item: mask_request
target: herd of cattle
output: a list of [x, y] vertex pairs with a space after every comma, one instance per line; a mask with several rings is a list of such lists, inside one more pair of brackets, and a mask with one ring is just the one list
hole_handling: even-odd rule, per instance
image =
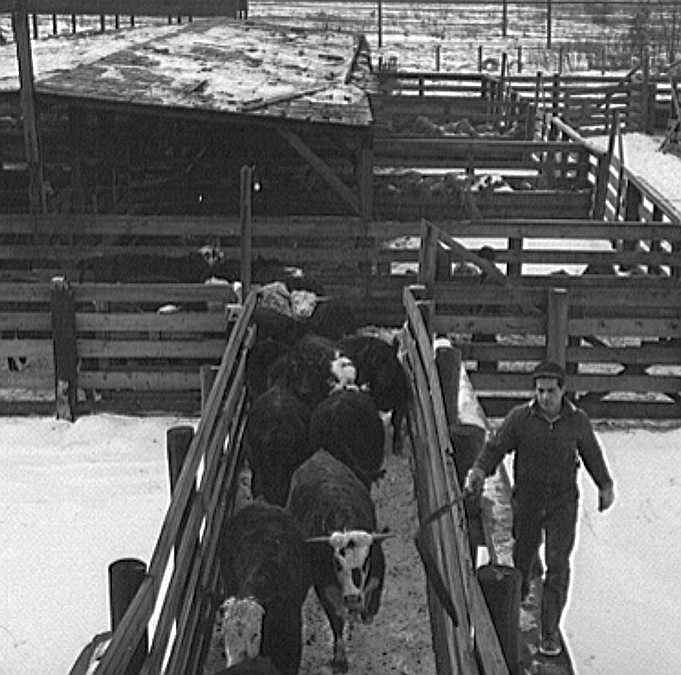
[[347, 672], [349, 663], [343, 631], [354, 622], [370, 623], [379, 610], [385, 575], [385, 560], [381, 543], [390, 534], [380, 530], [370, 488], [383, 474], [385, 435], [381, 412], [392, 411], [395, 452], [401, 452], [401, 428], [408, 402], [408, 382], [393, 343], [358, 330], [351, 307], [333, 298], [317, 304], [309, 316], [300, 317], [280, 310], [281, 295], [276, 303], [259, 302], [253, 313], [258, 337], [248, 356], [246, 374], [249, 409], [244, 435], [246, 457], [251, 473], [252, 498], [225, 522], [220, 541], [220, 566], [222, 589], [219, 623], [227, 666], [220, 674], [297, 674], [302, 658], [302, 605], [312, 585], [334, 633], [331, 666], [335, 672]]

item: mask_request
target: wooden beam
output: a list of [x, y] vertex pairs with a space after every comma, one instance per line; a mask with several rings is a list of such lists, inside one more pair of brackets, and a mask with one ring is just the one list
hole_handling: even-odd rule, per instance
[[245, 3], [238, 0], [26, 0], [25, 10], [30, 13], [45, 14], [108, 15], [114, 15], [118, 14], [142, 16], [236, 16], [238, 11]]
[[17, 51], [20, 85], [20, 97], [22, 114], [26, 157], [29, 167], [29, 205], [31, 213], [47, 212], [45, 193], [43, 187], [41, 157], [40, 153], [34, 90], [34, 77], [30, 39], [28, 31], [28, 16], [24, 0], [17, 0], [17, 9], [13, 15], [13, 28]]
[[299, 135], [287, 129], [277, 128], [280, 134], [310, 165], [327, 183], [353, 210], [357, 214], [361, 215], [361, 210], [359, 200], [353, 191], [345, 185], [331, 168], [301, 139]]

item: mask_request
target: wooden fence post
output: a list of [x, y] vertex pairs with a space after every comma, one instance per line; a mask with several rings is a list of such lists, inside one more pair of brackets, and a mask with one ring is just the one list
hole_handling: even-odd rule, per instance
[[[552, 114], [557, 117], [560, 116], [561, 86], [561, 77], [559, 73], [554, 73], [552, 80]], [[552, 136], [550, 139], [551, 140], [555, 139]]]
[[240, 179], [240, 213], [241, 235], [241, 267], [240, 272], [242, 287], [242, 297], [245, 299], [250, 291], [251, 286], [252, 258], [252, 196], [253, 182], [252, 167], [247, 165], [241, 166]]
[[78, 359], [75, 320], [75, 304], [72, 290], [68, 282], [62, 277], [55, 277], [52, 281], [50, 299], [55, 385], [56, 415], [58, 419], [75, 420], [77, 415]]
[[547, 0], [546, 26], [547, 33], [546, 36], [546, 46], [549, 50], [552, 45], [552, 4], [551, 0]]
[[418, 283], [424, 285], [430, 292], [436, 277], [436, 269], [438, 238], [435, 228], [427, 221], [424, 218], [421, 222], [421, 239], [419, 253]]
[[447, 417], [447, 422], [450, 427], [459, 423], [458, 408], [460, 370], [461, 366], [461, 351], [453, 347], [448, 338], [441, 338], [436, 341], [435, 348], [435, 359]]
[[[108, 571], [109, 583], [110, 613], [111, 629], [112, 633], [116, 630], [135, 595], [146, 575], [146, 566], [143, 561], [132, 558], [124, 558], [115, 561], [109, 565]], [[146, 629], [130, 660], [125, 675], [137, 675], [143, 666], [148, 650], [148, 639]]]
[[507, 37], [508, 23], [508, 0], [502, 0], [502, 37]]
[[566, 363], [566, 354], [568, 330], [568, 291], [564, 288], [549, 288], [548, 293], [547, 328], [546, 329], [546, 359], [555, 362], [564, 367]]
[[378, 26], [378, 46], [380, 49], [383, 45], [382, 16], [382, 0], [378, 0], [377, 14]]
[[593, 216], [593, 220], [603, 220], [605, 216], [606, 207], [610, 177], [610, 169], [614, 148], [617, 125], [613, 122], [610, 131], [607, 151], [599, 157], [597, 165], [597, 172], [594, 197]]

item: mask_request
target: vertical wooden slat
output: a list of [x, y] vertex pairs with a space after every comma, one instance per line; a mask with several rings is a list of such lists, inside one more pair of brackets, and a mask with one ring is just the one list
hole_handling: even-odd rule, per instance
[[47, 208], [45, 194], [43, 187], [43, 172], [41, 159], [37, 118], [34, 91], [34, 76], [31, 45], [28, 30], [28, 19], [25, 0], [17, 0], [17, 9], [13, 14], [13, 24], [18, 63], [20, 84], [20, 98], [23, 121], [23, 127], [26, 158], [29, 168], [29, 205], [31, 213], [47, 213]]
[[240, 213], [241, 235], [241, 271], [242, 293], [243, 298], [247, 297], [250, 291], [252, 279], [252, 198], [253, 179], [252, 167], [245, 165], [241, 167], [240, 178]]
[[63, 277], [57, 277], [53, 280], [50, 298], [53, 341], [55, 384], [56, 414], [58, 419], [75, 420], [77, 413], [78, 361], [75, 320], [75, 304], [73, 292], [68, 283]]
[[548, 291], [548, 303], [546, 337], [546, 359], [565, 367], [568, 329], [568, 294], [567, 289], [561, 288], [550, 288]]

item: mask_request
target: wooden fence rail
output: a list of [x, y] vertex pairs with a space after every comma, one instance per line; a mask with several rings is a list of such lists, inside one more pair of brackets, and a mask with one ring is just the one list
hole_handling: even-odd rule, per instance
[[[529, 393], [527, 374], [538, 361], [548, 358], [567, 364], [568, 387], [583, 406], [598, 416], [621, 417], [678, 416], [681, 390], [681, 360], [678, 349], [681, 336], [681, 290], [677, 276], [621, 276], [615, 272], [604, 274], [605, 268], [618, 264], [647, 266], [648, 270], [662, 263], [670, 269], [677, 269], [681, 261], [676, 251], [649, 251], [585, 252], [546, 250], [524, 252], [524, 248], [501, 250], [499, 261], [519, 263], [516, 276], [490, 275], [482, 286], [480, 277], [452, 277], [451, 257], [474, 259], [456, 239], [441, 233], [423, 239], [435, 252], [421, 255], [422, 262], [431, 268], [422, 270], [419, 277], [427, 283], [433, 330], [451, 335], [471, 367], [471, 380], [489, 414], [503, 414], [522, 395]], [[539, 260], [566, 261], [590, 262], [596, 274], [569, 275], [523, 274], [521, 265]], [[681, 233], [677, 225], [659, 225], [656, 233], [667, 244], [678, 244]], [[637, 239], [649, 226], [641, 223], [617, 224], [620, 235]], [[608, 231], [605, 223], [593, 223], [592, 239]], [[555, 229], [553, 237], [567, 236], [568, 232]], [[533, 231], [537, 239], [547, 231], [540, 228]], [[442, 255], [438, 247], [449, 247], [448, 255]]]
[[429, 585], [429, 607], [438, 675], [488, 675], [508, 673], [496, 633], [474, 572], [473, 563], [470, 556], [466, 522], [461, 494], [452, 457], [453, 453], [438, 371], [436, 367], [430, 330], [422, 317], [419, 299], [424, 288], [408, 287], [403, 291], [407, 321], [403, 334], [405, 361], [415, 395], [411, 414], [415, 431], [415, 477], [419, 516], [425, 544], [437, 569], [428, 571], [440, 576], [456, 610], [456, 618], [447, 614], [441, 601]]
[[245, 416], [244, 403], [245, 358], [254, 335], [250, 324], [256, 295], [252, 294], [246, 300], [222, 357], [215, 380], [179, 476], [144, 580], [111, 638], [110, 643], [94, 671], [97, 675], [125, 673], [135, 648], [148, 631], [148, 646], [140, 673], [200, 673], [212, 632], [212, 618], [217, 605], [218, 576], [217, 547], [222, 523], [232, 510], [235, 495], [236, 471], [240, 461], [241, 438]]

